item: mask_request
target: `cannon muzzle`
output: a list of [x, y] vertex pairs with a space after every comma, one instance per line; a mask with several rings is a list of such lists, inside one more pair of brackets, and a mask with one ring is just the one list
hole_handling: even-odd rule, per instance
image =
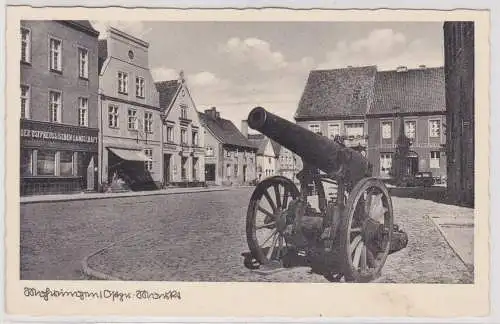
[[348, 148], [324, 136], [312, 132], [296, 124], [290, 122], [282, 118], [267, 111], [261, 107], [256, 107], [250, 112], [247, 120], [250, 128], [258, 131], [301, 157], [304, 163], [315, 167], [330, 175], [338, 174], [342, 174], [342, 179], [349, 183], [353, 184], [365, 177], [371, 176], [371, 166], [367, 159], [354, 149]]

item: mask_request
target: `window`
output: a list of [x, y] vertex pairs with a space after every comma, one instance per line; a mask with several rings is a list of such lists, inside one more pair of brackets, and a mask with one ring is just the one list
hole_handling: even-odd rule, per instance
[[49, 121], [51, 122], [60, 123], [61, 121], [61, 109], [62, 111], [61, 102], [61, 92], [55, 91], [49, 91]]
[[336, 136], [340, 135], [340, 128], [339, 124], [331, 124], [329, 125], [328, 126], [328, 136], [330, 139], [334, 139]]
[[198, 146], [198, 133], [197, 131], [193, 131], [192, 134], [192, 145], [194, 146]]
[[33, 150], [29, 149], [22, 149], [21, 152], [20, 175], [23, 176], [32, 176], [33, 174]]
[[153, 114], [150, 112], [145, 112], [144, 115], [144, 131], [147, 133], [152, 133], [153, 131]]
[[195, 182], [197, 180], [198, 176], [198, 171], [197, 173], [198, 165], [198, 158], [193, 158], [192, 163], [192, 178]]
[[226, 167], [226, 175], [228, 179], [230, 178], [231, 174], [231, 166], [229, 163]]
[[114, 128], [118, 128], [119, 126], [119, 107], [114, 105], [110, 105], [108, 108], [108, 123], [109, 127]]
[[234, 177], [237, 177], [238, 175], [238, 164], [235, 164], [234, 167]]
[[312, 132], [318, 134], [316, 133], [320, 133], [320, 126], [317, 124], [312, 124], [310, 125], [309, 126], [309, 130]]
[[439, 120], [429, 120], [429, 136], [432, 137], [440, 137], [441, 131], [441, 121]]
[[179, 118], [186, 119], [187, 119], [187, 106], [183, 105], [180, 106], [181, 110], [181, 117]]
[[30, 114], [30, 87], [26, 85], [22, 85], [20, 86], [21, 92], [21, 118], [29, 118]]
[[88, 73], [89, 63], [88, 50], [83, 48], [78, 48], [78, 52], [79, 72], [79, 77], [81, 78], [88, 79]]
[[167, 142], [172, 142], [174, 141], [173, 132], [173, 126], [167, 126], [166, 129]]
[[55, 164], [56, 158], [55, 160], [56, 152], [54, 151], [49, 151], [39, 150], [37, 153], [37, 174], [40, 175], [55, 175]]
[[151, 171], [153, 167], [153, 162], [152, 160], [153, 156], [152, 149], [146, 149], [145, 148], [144, 153], [150, 160], [149, 161], [145, 161], [145, 170], [147, 171]]
[[137, 110], [135, 109], [129, 108], [128, 111], [128, 129], [131, 130], [136, 130], [138, 129], [137, 120]]
[[50, 66], [50, 70], [55, 71], [61, 72], [62, 70], [62, 41], [54, 38], [50, 38], [49, 43], [50, 50], [49, 51]]
[[88, 126], [88, 98], [79, 97], [79, 126]]
[[181, 128], [181, 144], [183, 145], [187, 145], [187, 130], [185, 128]]
[[392, 137], [392, 122], [388, 121], [385, 121], [381, 123], [382, 137], [384, 139], [391, 139]]
[[358, 86], [357, 87], [353, 89], [353, 98], [354, 100], [358, 100], [360, 97], [361, 92], [361, 88], [362, 87]]
[[440, 152], [438, 151], [431, 151], [430, 154], [431, 155], [430, 160], [430, 168], [440, 169]]
[[187, 157], [182, 157], [181, 160], [181, 176], [182, 180], [186, 180], [187, 178]]
[[145, 83], [144, 78], [140, 77], [136, 77], [136, 96], [140, 98], [144, 98], [144, 93]]
[[226, 150], [226, 157], [231, 157], [231, 152], [228, 150]]
[[214, 154], [213, 148], [209, 146], [207, 146], [206, 149], [206, 156], [213, 156]]
[[72, 176], [73, 174], [73, 152], [67, 151], [63, 151], [59, 152], [59, 172], [61, 176]]
[[346, 123], [345, 126], [345, 133], [347, 137], [362, 137], [364, 134], [364, 124], [362, 123]]
[[389, 175], [389, 173], [392, 167], [392, 154], [390, 153], [381, 153], [380, 158], [380, 175]]
[[30, 63], [31, 59], [31, 34], [29, 29], [21, 27], [21, 61], [25, 63]]
[[118, 72], [118, 92], [122, 94], [128, 94], [128, 74], [123, 72]]
[[270, 165], [272, 162], [271, 158], [269, 156], [268, 161]]
[[404, 128], [405, 136], [411, 139], [413, 139], [415, 138], [416, 128], [416, 121], [405, 121], [404, 124]]

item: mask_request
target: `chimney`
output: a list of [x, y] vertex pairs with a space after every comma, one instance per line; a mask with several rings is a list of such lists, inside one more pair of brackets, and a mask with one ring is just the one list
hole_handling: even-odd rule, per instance
[[242, 120], [241, 125], [241, 133], [246, 137], [244, 138], [248, 138], [248, 121], [246, 120]]
[[347, 65], [347, 68], [353, 68], [353, 66], [351, 65]]
[[424, 64], [420, 65], [417, 67], [420, 69], [425, 69], [426, 67], [426, 65], [422, 65]]
[[213, 107], [210, 109], [205, 110], [205, 114], [210, 117], [210, 118], [215, 119], [218, 117], [219, 112], [216, 111], [216, 107]]
[[404, 66], [400, 65], [402, 66], [398, 66], [396, 69], [397, 72], [407, 72], [407, 68], [408, 67]]

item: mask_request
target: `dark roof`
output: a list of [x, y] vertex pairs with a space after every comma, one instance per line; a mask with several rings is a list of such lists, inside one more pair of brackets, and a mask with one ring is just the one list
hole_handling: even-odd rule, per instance
[[199, 116], [202, 123], [224, 144], [232, 145], [242, 147], [254, 149], [258, 148], [248, 140], [237, 128], [231, 121], [226, 119], [220, 118], [214, 118], [204, 113], [198, 112]]
[[271, 139], [271, 143], [275, 154], [277, 157], [280, 153], [281, 145], [278, 143], [272, 140]]
[[107, 49], [107, 40], [105, 39], [99, 39], [98, 42], [98, 69], [100, 74], [101, 70], [101, 69], [104, 63], [108, 56]]
[[268, 142], [271, 141], [272, 148], [275, 155], [275, 156], [279, 155], [280, 150], [281, 146], [280, 144], [270, 139], [264, 135], [262, 134], [249, 134], [248, 137], [250, 142], [252, 142], [258, 149], [257, 154], [260, 155], [264, 155]]
[[92, 36], [98, 37], [99, 36], [99, 32], [92, 27], [91, 23], [87, 20], [59, 20], [58, 22], [65, 24], [84, 32], [91, 35]]
[[364, 67], [352, 67], [329, 70], [314, 70], [310, 72], [309, 76], [295, 115], [296, 120], [305, 119], [330, 118], [343, 117], [362, 116], [366, 114], [369, 106], [370, 99], [373, 94], [373, 85], [377, 71], [375, 66], [366, 66]]
[[177, 91], [181, 84], [178, 80], [168, 80], [170, 81], [165, 81], [155, 82], [155, 85], [159, 93], [159, 99], [160, 107], [161, 109], [165, 109], [169, 107]]
[[406, 113], [446, 112], [445, 97], [445, 82], [444, 67], [432, 68], [413, 69], [401, 72], [395, 71], [383, 71], [377, 73], [375, 84], [374, 99], [369, 111], [369, 115], [378, 114], [382, 114], [395, 113], [397, 108], [397, 112]]

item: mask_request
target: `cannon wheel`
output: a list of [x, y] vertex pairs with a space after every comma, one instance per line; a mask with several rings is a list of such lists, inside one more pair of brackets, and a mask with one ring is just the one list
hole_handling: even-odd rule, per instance
[[[347, 282], [368, 282], [377, 278], [380, 274], [390, 250], [390, 243], [392, 239], [393, 217], [393, 210], [391, 198], [385, 185], [379, 179], [371, 178], [365, 178], [357, 183], [349, 195], [339, 230], [340, 256], [343, 260], [343, 273]], [[382, 231], [379, 224], [383, 224]], [[383, 239], [379, 240], [381, 235]]]
[[281, 214], [286, 208], [289, 202], [299, 196], [299, 192], [294, 183], [285, 177], [275, 176], [264, 180], [258, 184], [252, 195], [247, 212], [246, 227], [246, 231], [247, 241], [250, 251], [255, 259], [261, 264], [265, 264], [274, 259], [279, 261], [286, 253], [287, 242], [281, 233], [283, 225]]

